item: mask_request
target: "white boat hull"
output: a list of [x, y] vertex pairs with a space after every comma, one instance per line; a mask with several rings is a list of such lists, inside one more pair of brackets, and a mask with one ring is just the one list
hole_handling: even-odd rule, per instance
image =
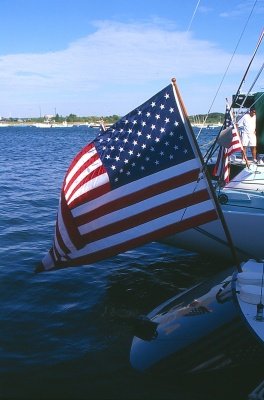
[[[239, 260], [246, 260], [250, 258], [260, 259], [264, 259], [264, 188], [263, 181], [264, 166], [250, 169], [245, 168], [238, 176], [235, 180], [228, 185], [221, 191], [220, 195], [225, 196], [226, 204], [222, 205], [223, 215], [238, 256]], [[224, 230], [219, 221], [213, 221], [204, 225], [164, 238], [161, 242], [177, 247], [203, 254], [211, 255], [228, 260], [233, 260], [233, 255]]]
[[[182, 232], [163, 239], [162, 242], [177, 247], [203, 254], [211, 255], [228, 260], [233, 260], [233, 256], [230, 248], [230, 244], [227, 241], [224, 231], [219, 227], [219, 223], [213, 221], [200, 227]], [[264, 256], [263, 234], [264, 228], [264, 215], [261, 216], [252, 214], [248, 214], [247, 217], [238, 213], [232, 213], [224, 212], [225, 217], [232, 240], [233, 243], [237, 251], [238, 258], [241, 260], [245, 260], [249, 258], [263, 258]], [[254, 230], [251, 234], [248, 230], [249, 224], [253, 224]]]

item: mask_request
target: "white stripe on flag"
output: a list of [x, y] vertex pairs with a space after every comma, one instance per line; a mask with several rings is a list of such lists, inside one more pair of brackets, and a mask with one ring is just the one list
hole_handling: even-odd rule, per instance
[[179, 187], [159, 194], [147, 199], [123, 208], [113, 212], [105, 215], [90, 222], [80, 226], [79, 230], [81, 234], [85, 234], [92, 230], [101, 228], [106, 226], [110, 224], [117, 223], [127, 219], [127, 216], [132, 217], [136, 217], [140, 213], [144, 212], [163, 204], [164, 208], [166, 207], [166, 203], [169, 203], [170, 201], [179, 199], [194, 192], [198, 192], [206, 187], [201, 179], [198, 184], [197, 181]]
[[[59, 231], [64, 243], [72, 253], [73, 252], [77, 249], [76, 248], [72, 242], [68, 233], [66, 226], [65, 226], [61, 212], [61, 205], [59, 205], [58, 211], [57, 222]], [[59, 252], [60, 254], [64, 254], [63, 250], [62, 252], [63, 253]], [[70, 226], [69, 229], [71, 228]], [[55, 236], [56, 238], [56, 235]]]
[[173, 166], [167, 169], [166, 168], [166, 172], [163, 170], [135, 181], [111, 191], [93, 200], [83, 204], [73, 209], [72, 212], [73, 217], [77, 217], [90, 212], [112, 201], [126, 196], [134, 193], [142, 189], [144, 189], [158, 182], [158, 183], [167, 179], [179, 176], [188, 171], [201, 167], [201, 165], [196, 159], [192, 159], [183, 163], [179, 165]]
[[91, 191], [104, 184], [109, 182], [109, 178], [107, 173], [104, 173], [100, 175], [95, 177], [96, 178], [91, 179], [79, 188], [70, 199], [67, 203], [70, 204], [77, 198], [82, 195]]
[[91, 157], [97, 153], [95, 147], [93, 147], [87, 151], [78, 161], [74, 166], [70, 172], [68, 174], [65, 181], [66, 184], [66, 186], [75, 174], [82, 166], [84, 163], [88, 161]]
[[128, 241], [132, 239], [140, 237], [153, 232], [160, 229], [161, 226], [166, 227], [178, 221], [183, 221], [193, 216], [196, 216], [211, 210], [215, 210], [214, 205], [210, 199], [201, 203], [188, 207], [188, 213], [185, 208], [177, 211], [155, 219], [143, 224], [138, 225], [134, 227], [123, 232], [118, 233], [88, 244], [81, 249], [76, 251], [73, 255], [69, 254], [69, 257], [73, 259], [87, 255], [91, 255], [96, 252], [105, 250]]
[[83, 179], [87, 176], [92, 172], [98, 168], [102, 165], [102, 163], [100, 159], [96, 159], [92, 164], [79, 174], [70, 186], [68, 187], [66, 192], [65, 193], [65, 197], [67, 201], [73, 191]]

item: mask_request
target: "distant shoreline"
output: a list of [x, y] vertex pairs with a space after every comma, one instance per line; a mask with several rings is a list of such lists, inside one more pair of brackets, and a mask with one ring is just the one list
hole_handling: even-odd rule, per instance
[[0, 128], [3, 127], [31, 127], [44, 128], [48, 128], [65, 127], [63, 128], [73, 127], [84, 126], [92, 128], [98, 128], [100, 124], [96, 124], [87, 122], [84, 123], [80, 122], [71, 122], [66, 124], [58, 123], [25, 123], [27, 122], [21, 123], [14, 122], [6, 123], [1, 123], [0, 121]]

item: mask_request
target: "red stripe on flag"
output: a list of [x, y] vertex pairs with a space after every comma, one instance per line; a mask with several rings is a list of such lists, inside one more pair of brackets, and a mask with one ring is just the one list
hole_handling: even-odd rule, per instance
[[[71, 194], [67, 200], [68, 203], [70, 203], [72, 198], [78, 189], [84, 185], [86, 183], [87, 183], [93, 179], [94, 179], [107, 172], [104, 166], [102, 165], [98, 168], [97, 168], [89, 174], [83, 179], [78, 183], [71, 193]], [[66, 190], [65, 193], [66, 195]]]
[[63, 263], [59, 263], [55, 267], [61, 268], [75, 266], [83, 264], [90, 264], [115, 255], [126, 251], [132, 248], [137, 247], [149, 242], [158, 240], [170, 235], [181, 232], [206, 223], [218, 218], [218, 215], [214, 209], [209, 211], [192, 217], [183, 221], [174, 223], [170, 225], [149, 233], [111, 247], [94, 253], [89, 253], [84, 256], [79, 257]]
[[79, 249], [85, 244], [82, 239], [81, 235], [80, 235], [78, 230], [74, 219], [68, 207], [65, 199], [63, 193], [61, 195], [61, 213], [63, 220], [64, 224], [66, 228], [71, 241], [76, 248]]
[[76, 217], [75, 218], [77, 225], [82, 225], [98, 218], [109, 213], [116, 211], [120, 209], [147, 199], [159, 194], [192, 182], [198, 179], [199, 173], [199, 169], [194, 169], [196, 170], [189, 171], [181, 175], [159, 182], [148, 187], [129, 194], [124, 196], [120, 198], [115, 199], [104, 204], [89, 212]]
[[[67, 184], [65, 185], [64, 190], [65, 194], [67, 192], [69, 188], [82, 172], [86, 169], [97, 160], [99, 159], [99, 157], [97, 153], [96, 153], [79, 168], [71, 178]], [[91, 176], [94, 171], [89, 175], [85, 178], [85, 179], [89, 180]]]
[[68, 206], [71, 210], [72, 209], [85, 203], [88, 201], [92, 201], [92, 200], [96, 199], [105, 194], [111, 190], [110, 182], [108, 182], [104, 184], [95, 188], [91, 191], [89, 191], [79, 196], [71, 202]]
[[59, 229], [58, 222], [57, 220], [56, 226], [56, 230], [55, 228], [56, 233], [56, 237], [58, 244], [61, 249], [65, 254], [70, 252], [70, 250], [66, 245], [63, 240]]
[[93, 143], [94, 142], [90, 143], [86, 146], [76, 155], [67, 171], [66, 176], [65, 174], [64, 185], [68, 176], [80, 159], [92, 149], [95, 147]]
[[180, 198], [158, 206], [144, 211], [120, 221], [114, 222], [110, 224], [99, 229], [95, 229], [85, 234], [83, 234], [83, 238], [86, 244], [110, 236], [137, 226], [140, 220], [140, 225], [163, 216], [171, 213], [194, 205], [210, 199], [208, 192], [205, 188], [204, 190], [190, 194]]

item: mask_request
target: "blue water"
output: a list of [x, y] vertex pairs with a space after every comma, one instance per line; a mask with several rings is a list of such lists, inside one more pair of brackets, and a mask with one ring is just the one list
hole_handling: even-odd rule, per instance
[[[191, 381], [179, 379], [169, 383], [157, 378], [153, 380], [134, 371], [129, 364], [129, 354], [135, 318], [150, 311], [160, 303], [221, 268], [221, 264], [195, 254], [156, 243], [152, 243], [96, 264], [41, 274], [34, 274], [34, 268], [51, 247], [61, 185], [66, 171], [72, 159], [81, 148], [95, 136], [96, 130], [85, 127], [41, 129], [30, 127], [0, 128], [0, 146], [1, 152], [0, 175], [1, 205], [0, 232], [0, 277], [1, 287], [0, 372], [1, 378], [0, 399], [135, 399], [211, 399], [213, 389], [219, 385], [213, 398], [222, 395], [224, 388], [219, 377], [210, 377], [210, 382], [215, 384], [208, 386], [208, 379]], [[226, 374], [224, 380], [239, 381], [240, 371]], [[208, 131], [199, 140], [208, 140], [213, 133]]]

